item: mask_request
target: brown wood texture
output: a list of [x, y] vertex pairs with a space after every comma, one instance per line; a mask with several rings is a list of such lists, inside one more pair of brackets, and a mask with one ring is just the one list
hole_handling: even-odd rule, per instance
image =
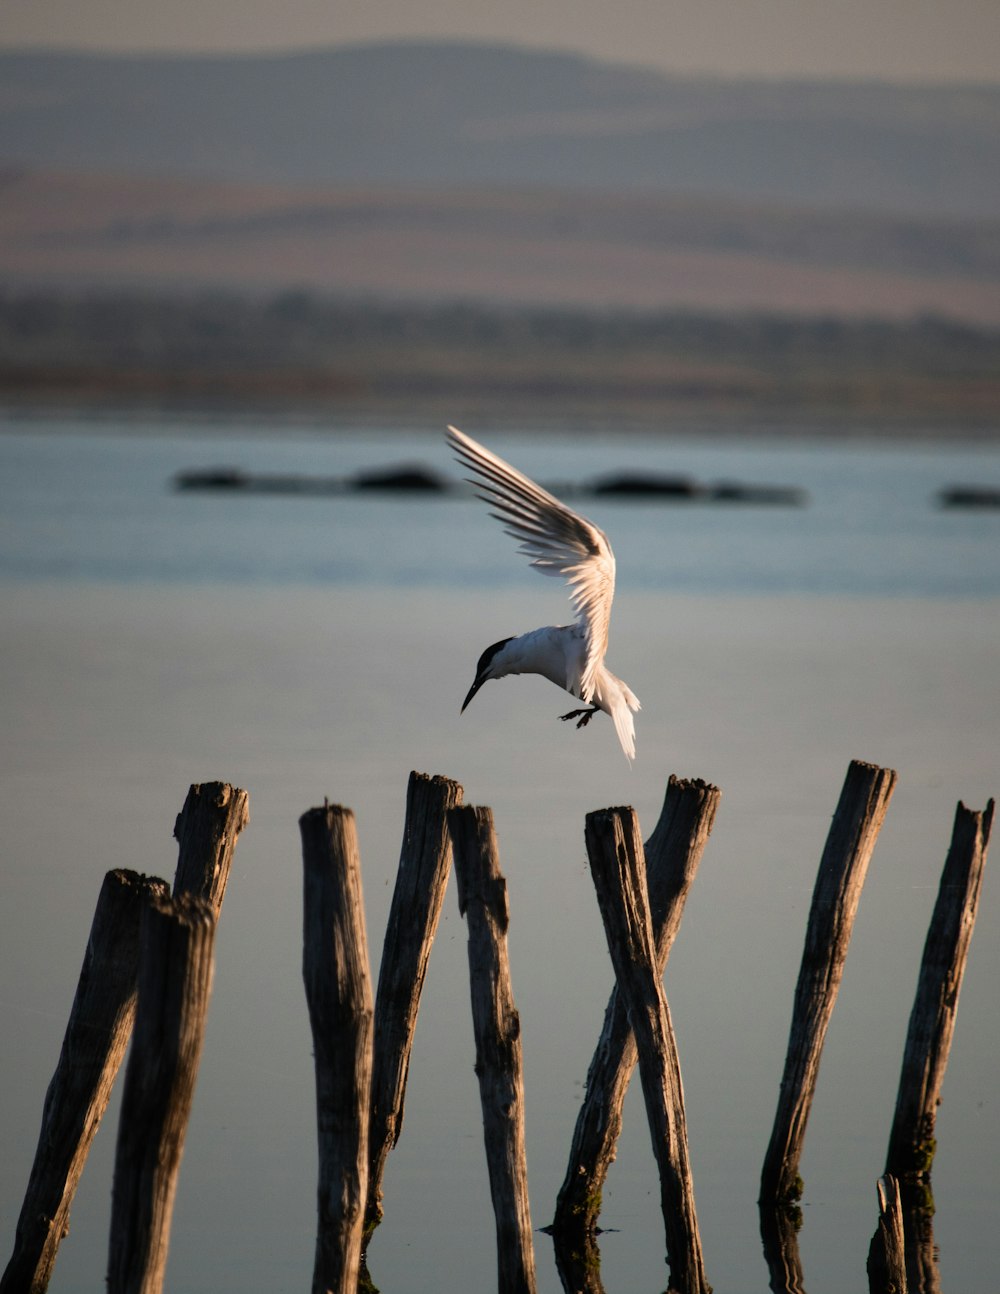
[[896, 772], [859, 761], [851, 761], [821, 859], [810, 910], [802, 959], [795, 994], [788, 1046], [775, 1119], [762, 1170], [760, 1202], [789, 1204], [801, 1197], [801, 1182], [798, 1169], [828, 1026], [836, 1002], [860, 896], [870, 860], [896, 781]]
[[212, 977], [216, 915], [207, 900], [184, 895], [152, 902], [143, 913], [134, 1039], [126, 1072], [115, 1161], [107, 1286], [110, 1294], [159, 1294], [163, 1287], [175, 1193], [202, 1048]]
[[306, 812], [300, 820], [304, 870], [304, 930], [303, 975], [314, 1046], [319, 1156], [317, 1237], [312, 1288], [314, 1294], [354, 1294], [358, 1282], [368, 1175], [368, 1138], [373, 1038], [373, 1009], [358, 846], [354, 817], [349, 809], [329, 805]]
[[374, 1049], [369, 1136], [369, 1166], [366, 1233], [381, 1220], [381, 1185], [388, 1155], [396, 1144], [402, 1128], [409, 1061], [424, 980], [446, 890], [452, 855], [447, 813], [462, 801], [462, 786], [445, 778], [411, 772], [408, 784], [403, 841], [385, 936], [375, 1004]]
[[509, 915], [506, 881], [501, 874], [491, 809], [461, 805], [449, 812], [460, 909], [467, 918], [471, 1001], [487, 1163], [496, 1224], [498, 1260], [498, 1289], [501, 1294], [535, 1294], [536, 1276], [528, 1193], [525, 1143], [523, 1074], [520, 1023], [512, 992], [507, 946]]
[[2, 1294], [41, 1294], [48, 1287], [61, 1241], [68, 1232], [71, 1206], [92, 1143], [110, 1099], [112, 1087], [131, 1037], [135, 1011], [140, 926], [143, 909], [154, 898], [168, 898], [167, 882], [116, 869], [106, 874], [98, 899], [79, 981], [56, 1068], [46, 1093], [37, 1148], [17, 1226], [14, 1250], [0, 1282]]
[[[552, 1229], [559, 1232], [595, 1234], [602, 1189], [615, 1154], [621, 1129], [624, 1100], [638, 1058], [624, 997], [615, 983], [606, 1008], [602, 1030], [588, 1071], [585, 1095], [576, 1122], [566, 1174], [559, 1192]], [[670, 776], [660, 817], [645, 847], [649, 904], [654, 929], [657, 975], [662, 976], [683, 915], [684, 906], [715, 819], [721, 795], [718, 788], [699, 780], [683, 780]]]
[[907, 1294], [907, 1280], [903, 1213], [899, 1183], [892, 1175], [886, 1174], [877, 1181], [877, 1194], [879, 1206], [879, 1225], [870, 1245], [867, 1267], [870, 1294]]
[[249, 821], [248, 793], [227, 783], [211, 782], [191, 785], [184, 805], [176, 820], [174, 834], [180, 848], [174, 883], [174, 894], [191, 893], [208, 900], [218, 917], [222, 905], [238, 836]]
[[690, 1167], [681, 1071], [667, 1001], [657, 969], [642, 842], [637, 818], [632, 808], [614, 808], [587, 814], [585, 836], [590, 865], [612, 961], [636, 1041], [641, 1082], [653, 1149], [659, 1171], [661, 1204], [672, 1288], [680, 1294], [710, 1294], [704, 1267]]

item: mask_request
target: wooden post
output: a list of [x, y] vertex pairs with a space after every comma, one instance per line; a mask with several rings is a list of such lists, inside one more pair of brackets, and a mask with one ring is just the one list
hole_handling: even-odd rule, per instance
[[[602, 1189], [614, 1157], [622, 1122], [622, 1108], [637, 1058], [636, 1045], [624, 999], [617, 983], [612, 988], [602, 1030], [588, 1073], [585, 1096], [576, 1122], [567, 1170], [557, 1201], [552, 1231], [595, 1234]], [[719, 789], [700, 780], [681, 780], [670, 776], [659, 820], [645, 848], [649, 904], [654, 930], [657, 977], [661, 979], [680, 923], [686, 899], [713, 825], [720, 798]]]
[[851, 761], [822, 856], [814, 890], [794, 1004], [788, 1048], [773, 1131], [763, 1164], [760, 1199], [762, 1204], [783, 1206], [800, 1199], [802, 1185], [798, 1170], [825, 1037], [839, 989], [857, 908], [871, 855], [896, 782], [896, 772], [857, 761]]
[[569, 1232], [550, 1226], [541, 1229], [552, 1236], [555, 1262], [562, 1287], [566, 1294], [606, 1294], [600, 1272], [600, 1255], [596, 1232]]
[[460, 911], [467, 917], [471, 999], [476, 1048], [475, 1070], [479, 1081], [489, 1179], [496, 1222], [499, 1294], [535, 1294], [536, 1278], [527, 1184], [520, 1024], [512, 993], [507, 948], [509, 916], [506, 882], [500, 871], [491, 811], [485, 807], [462, 806], [452, 809], [448, 816], [453, 842]]
[[870, 1294], [907, 1294], [907, 1282], [903, 1216], [899, 1184], [893, 1176], [888, 1174], [878, 1179], [877, 1188], [880, 1215], [878, 1228], [870, 1245], [867, 1267]]
[[637, 818], [632, 808], [614, 808], [587, 814], [585, 836], [590, 865], [614, 968], [636, 1040], [639, 1067], [653, 1147], [659, 1168], [661, 1201], [672, 1290], [680, 1294], [710, 1294], [705, 1276], [689, 1161], [681, 1072], [667, 1002], [656, 967], [642, 843]]
[[387, 925], [375, 1004], [374, 1049], [369, 1138], [369, 1168], [365, 1231], [368, 1235], [381, 1219], [381, 1184], [387, 1157], [398, 1140], [402, 1128], [409, 1059], [423, 985], [444, 898], [451, 861], [451, 840], [447, 823], [447, 812], [462, 801], [462, 787], [448, 779], [411, 772], [408, 786], [404, 832], [395, 887]]
[[949, 1055], [963, 977], [974, 927], [994, 815], [994, 802], [991, 798], [983, 812], [973, 812], [958, 802], [951, 840], [924, 949], [914, 1005], [911, 1012], [895, 1112], [887, 1156], [886, 1171], [905, 1181], [928, 1179], [934, 1155], [936, 1113]]
[[110, 1099], [113, 1083], [127, 1048], [134, 1021], [141, 913], [148, 902], [169, 897], [166, 882], [117, 869], [106, 874], [98, 899], [82, 969], [57, 1065], [45, 1096], [40, 1135], [17, 1227], [13, 1254], [0, 1281], [1, 1294], [43, 1294], [49, 1284], [61, 1240], [68, 1233], [70, 1210], [89, 1150]]
[[303, 974], [314, 1044], [319, 1151], [318, 1222], [312, 1294], [353, 1294], [357, 1288], [368, 1174], [368, 1132], [372, 1062], [373, 1010], [358, 847], [354, 818], [349, 809], [328, 805], [308, 811], [300, 820], [304, 868], [304, 937]]
[[249, 820], [247, 792], [225, 783], [191, 784], [184, 806], [175, 821], [174, 835], [180, 845], [173, 894], [190, 893], [209, 901], [218, 918], [223, 901], [237, 839]]
[[158, 1294], [163, 1285], [176, 1185], [202, 1046], [212, 975], [216, 917], [209, 902], [187, 894], [154, 902], [145, 909], [142, 922], [135, 1032], [125, 1080], [116, 1153], [107, 1286], [110, 1294]]

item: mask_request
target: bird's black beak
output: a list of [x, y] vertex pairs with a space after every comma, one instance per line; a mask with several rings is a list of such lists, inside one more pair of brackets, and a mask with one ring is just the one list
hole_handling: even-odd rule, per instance
[[487, 680], [487, 676], [483, 675], [478, 675], [467, 695], [461, 707], [461, 713], [465, 710], [473, 698]]

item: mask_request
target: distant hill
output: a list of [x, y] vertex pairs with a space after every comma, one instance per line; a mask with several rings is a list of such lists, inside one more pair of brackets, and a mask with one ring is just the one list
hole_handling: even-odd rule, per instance
[[719, 198], [543, 189], [427, 190], [266, 186], [183, 179], [12, 170], [0, 175], [0, 282], [10, 288], [44, 284], [48, 289], [124, 287], [174, 295], [207, 287], [264, 293], [298, 287], [344, 299], [409, 302], [472, 301], [599, 310], [697, 310], [901, 319], [932, 314], [991, 325], [1000, 324], [1000, 221], [960, 221], [765, 205]]
[[710, 195], [734, 200], [958, 218], [1000, 217], [1000, 87], [899, 86], [875, 83], [768, 83], [673, 77], [646, 69], [596, 62], [576, 55], [470, 44], [368, 44], [272, 57], [131, 57], [70, 53], [0, 54], [0, 166], [184, 176], [266, 185], [464, 188], [515, 186]]

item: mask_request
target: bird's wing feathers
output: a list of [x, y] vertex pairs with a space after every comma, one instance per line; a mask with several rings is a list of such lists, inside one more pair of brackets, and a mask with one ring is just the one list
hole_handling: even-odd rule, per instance
[[490, 514], [500, 520], [508, 534], [520, 541], [520, 550], [542, 574], [564, 577], [569, 586], [571, 599], [586, 640], [585, 659], [579, 682], [579, 696], [588, 702], [593, 694], [596, 673], [607, 650], [609, 620], [615, 585], [615, 561], [609, 542], [602, 531], [496, 455], [454, 427], [448, 427], [449, 441], [464, 465], [476, 473], [479, 496], [495, 510]]

